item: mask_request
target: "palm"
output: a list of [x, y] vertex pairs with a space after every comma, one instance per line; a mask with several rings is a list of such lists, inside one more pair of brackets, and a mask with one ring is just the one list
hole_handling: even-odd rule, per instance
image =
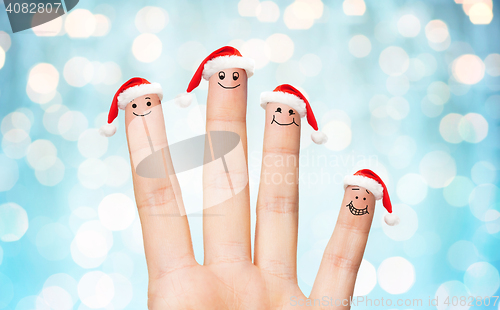
[[253, 264], [246, 262], [241, 263], [229, 263], [216, 266], [194, 266], [180, 269], [169, 273], [158, 279], [151, 281], [149, 289], [149, 309], [212, 309], [216, 310], [231, 309], [289, 309], [289, 296], [296, 296], [303, 299], [305, 298], [296, 283], [263, 272]]

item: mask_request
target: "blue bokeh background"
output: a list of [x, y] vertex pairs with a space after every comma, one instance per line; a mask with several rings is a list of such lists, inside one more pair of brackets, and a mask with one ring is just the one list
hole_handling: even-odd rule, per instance
[[[145, 309], [147, 298], [147, 273], [139, 221], [135, 207], [122, 114], [117, 119], [118, 134], [108, 139], [98, 136], [97, 129], [104, 124], [114, 92], [129, 78], [137, 75], [162, 84], [164, 91], [163, 109], [170, 143], [203, 133], [207, 82], [194, 91], [197, 101], [185, 110], [173, 104], [173, 98], [184, 90], [201, 60], [214, 50], [227, 44], [237, 47], [244, 56], [256, 59], [256, 73], [249, 81], [248, 108], [250, 193], [254, 215], [261, 165], [264, 112], [259, 106], [259, 94], [285, 82], [298, 87], [308, 96], [321, 129], [329, 135], [329, 142], [321, 147], [310, 142], [311, 128], [303, 125], [301, 143], [300, 215], [298, 257], [299, 284], [306, 295], [310, 292], [323, 251], [334, 227], [342, 196], [342, 177], [361, 168], [371, 168], [385, 179], [401, 224], [392, 228], [383, 224], [384, 209], [378, 205], [355, 292], [373, 299], [422, 298], [425, 308], [429, 297], [500, 295], [500, 207], [499, 172], [500, 129], [500, 10], [498, 1], [368, 1], [356, 0], [336, 1], [305, 0], [287, 1], [133, 1], [126, 2], [82, 0], [74, 10], [53, 22], [13, 35], [5, 11], [0, 12], [0, 114], [2, 141], [0, 152], [0, 309]], [[186, 206], [194, 211], [202, 204], [198, 170], [181, 182]], [[197, 261], [203, 262], [201, 216], [189, 216]], [[500, 301], [494, 306], [481, 306], [477, 309], [500, 309]], [[384, 307], [388, 309], [415, 309], [419, 306]], [[355, 308], [370, 309], [362, 303]]]

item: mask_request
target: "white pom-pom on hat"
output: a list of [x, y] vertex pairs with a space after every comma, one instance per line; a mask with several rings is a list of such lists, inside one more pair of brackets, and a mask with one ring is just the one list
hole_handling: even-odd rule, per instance
[[192, 93], [184, 92], [186, 93], [182, 93], [176, 96], [174, 99], [175, 104], [182, 108], [188, 107], [192, 103], [193, 99], [193, 95]]
[[328, 140], [328, 138], [326, 134], [320, 131], [316, 131], [311, 134], [311, 139], [312, 139], [314, 143], [319, 144], [323, 144], [327, 142]]
[[104, 136], [106, 137], [110, 137], [114, 135], [115, 134], [117, 129], [114, 125], [110, 124], [105, 124], [99, 129], [99, 133]]
[[392, 213], [389, 213], [385, 215], [384, 218], [385, 223], [390, 226], [395, 226], [399, 224], [400, 222], [400, 220], [398, 216]]

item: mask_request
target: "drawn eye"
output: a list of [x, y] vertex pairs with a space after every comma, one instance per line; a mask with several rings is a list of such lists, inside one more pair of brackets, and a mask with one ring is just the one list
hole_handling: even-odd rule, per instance
[[363, 200], [366, 200], [366, 197], [364, 197]]
[[358, 196], [356, 196], [355, 199], [358, 199]]
[[220, 80], [224, 80], [225, 76], [225, 72], [221, 71], [219, 73], [219, 78]]
[[237, 72], [233, 72], [233, 80], [235, 80], [236, 81], [239, 77], [239, 73]]
[[275, 112], [283, 113], [282, 112], [282, 110], [279, 106]]
[[151, 106], [151, 102], [148, 101], [147, 104], [147, 106]]
[[132, 108], [136, 108], [137, 106], [138, 105], [134, 103], [133, 105], [132, 103]]
[[289, 115], [294, 115], [295, 114], [291, 108], [289, 111]]

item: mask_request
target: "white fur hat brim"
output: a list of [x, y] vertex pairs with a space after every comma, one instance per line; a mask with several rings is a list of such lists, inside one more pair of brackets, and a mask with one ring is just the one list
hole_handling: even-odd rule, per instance
[[301, 118], [306, 117], [306, 104], [303, 100], [296, 96], [292, 94], [287, 93], [278, 91], [271, 92], [263, 92], [260, 97], [261, 107], [265, 109], [267, 104], [268, 103], [273, 102], [285, 104], [298, 112]]
[[128, 104], [133, 100], [139, 97], [149, 94], [157, 94], [160, 100], [164, 99], [163, 98], [162, 86], [158, 83], [153, 83], [149, 84], [142, 84], [137, 86], [131, 87], [122, 92], [117, 98], [118, 102], [118, 107], [123, 110], [125, 109]]
[[233, 68], [237, 68], [244, 69], [247, 74], [248, 79], [253, 75], [255, 66], [255, 61], [252, 59], [234, 55], [232, 56], [220, 56], [212, 59], [207, 62], [204, 66], [202, 75], [205, 80], [209, 80], [212, 75], [222, 70]]
[[377, 200], [379, 200], [383, 198], [383, 188], [381, 184], [374, 180], [370, 178], [358, 175], [349, 175], [344, 178], [344, 190], [349, 186], [359, 186], [364, 188], [372, 192], [376, 199]]

